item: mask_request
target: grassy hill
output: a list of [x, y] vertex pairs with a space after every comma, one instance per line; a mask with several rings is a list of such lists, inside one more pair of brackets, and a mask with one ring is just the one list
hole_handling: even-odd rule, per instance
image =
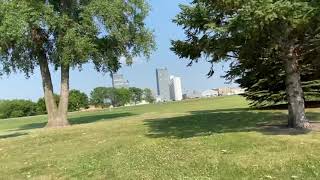
[[[61, 129], [42, 129], [46, 121], [46, 117], [42, 116], [14, 119], [0, 120], [0, 179], [149, 179], [311, 179], [320, 179], [320, 132], [305, 132], [283, 129], [278, 125], [286, 124], [286, 111], [276, 110], [250, 110], [247, 103], [243, 98], [235, 96], [153, 105], [121, 108], [110, 111], [73, 113], [69, 115], [72, 127]], [[314, 121], [320, 121], [320, 109], [309, 109], [307, 115]]]

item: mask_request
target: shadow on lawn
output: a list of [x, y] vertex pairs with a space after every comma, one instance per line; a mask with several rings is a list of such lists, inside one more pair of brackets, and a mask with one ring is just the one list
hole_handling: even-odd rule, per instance
[[26, 135], [29, 133], [14, 133], [10, 134], [0, 135], [0, 139], [4, 139], [17, 137]]
[[[251, 111], [248, 109], [226, 109], [222, 110], [202, 111], [192, 111], [190, 115], [180, 117], [176, 117], [160, 119], [151, 119], [145, 121], [145, 125], [149, 126], [150, 130], [147, 136], [154, 138], [159, 138], [163, 137], [172, 138], [188, 138], [200, 136], [205, 136], [217, 133], [242, 132], [249, 132], [253, 131], [260, 132], [267, 135], [294, 135], [305, 134], [310, 131], [306, 131], [286, 128], [287, 118], [286, 113], [266, 111]], [[309, 113], [310, 117], [316, 118], [320, 117], [320, 113]]]
[[[77, 117], [73, 117], [69, 118], [69, 122], [73, 125], [82, 124], [87, 124], [96, 122], [100, 121], [104, 121], [111, 120], [117, 118], [126, 117], [136, 115], [132, 113], [116, 113], [114, 114], [110, 114], [96, 115], [92, 115]], [[27, 130], [40, 128], [44, 128], [47, 123], [48, 122], [44, 122], [40, 123], [36, 123], [28, 124], [22, 126], [15, 130]]]

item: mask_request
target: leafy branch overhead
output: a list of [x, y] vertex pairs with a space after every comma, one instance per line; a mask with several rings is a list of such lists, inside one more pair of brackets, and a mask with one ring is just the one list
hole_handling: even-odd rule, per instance
[[121, 67], [119, 58], [124, 57], [128, 59], [128, 65], [132, 62], [132, 57], [142, 55], [149, 56], [151, 51], [155, 48], [152, 32], [147, 28], [143, 22], [149, 11], [149, 7], [143, 0], [127, 1], [118, 0], [110, 1], [97, 0], [93, 1], [86, 0], [86, 1], [67, 1], [66, 11], [60, 5], [61, 1], [55, 0], [49, 0], [48, 3], [36, 1], [37, 0], [25, 1], [18, 0], [8, 1], [0, 0], [0, 53], [2, 60], [2, 64], [7, 73], [11, 70], [21, 70], [27, 74], [32, 73], [37, 64], [38, 57], [36, 50], [39, 46], [44, 49], [51, 63], [57, 68], [64, 63], [70, 64], [71, 67], [78, 67], [90, 61], [94, 63], [97, 70], [106, 71], [112, 70], [115, 71]]
[[280, 41], [285, 38], [291, 38], [304, 36], [306, 32], [315, 34], [313, 26], [319, 22], [319, 3], [315, 1], [274, 1], [265, 0], [261, 1], [249, 0], [245, 1], [241, 0], [216, 0], [212, 1], [200, 0], [194, 0], [191, 5], [180, 5], [182, 11], [173, 21], [184, 29], [186, 36], [186, 40], [176, 40], [172, 41], [172, 50], [181, 58], [186, 58], [196, 62], [202, 57], [206, 57], [209, 62], [217, 62], [223, 60], [228, 60], [239, 59], [237, 60], [270, 58], [270, 50], [276, 50], [281, 48]]
[[[172, 41], [172, 50], [181, 58], [185, 58], [191, 61], [189, 65], [203, 57], [212, 64], [208, 75], [212, 76], [214, 72], [214, 63], [222, 61], [232, 61], [231, 69], [226, 76], [229, 80], [237, 79], [241, 86], [247, 88], [246, 97], [258, 103], [264, 103], [264, 101], [271, 101], [275, 102], [282, 101], [285, 96], [288, 102], [289, 117], [288, 126], [295, 127], [305, 128], [310, 126], [304, 112], [304, 93], [303, 88], [309, 92], [313, 91], [305, 85], [302, 86], [301, 77], [307, 75], [310, 69], [315, 72], [319, 64], [320, 6], [319, 1], [295, 0], [214, 0], [210, 1], [204, 0], [193, 0], [191, 5], [181, 5], [181, 11], [173, 21], [184, 29], [186, 37], [184, 40], [176, 40]], [[313, 73], [311, 77], [302, 79], [310, 83], [319, 76]], [[272, 75], [278, 77], [272, 79]], [[275, 82], [276, 78], [280, 82]]]
[[[148, 14], [149, 10], [148, 4], [143, 0], [45, 0], [41, 1], [35, 0], [11, 0], [13, 1], [0, 0], [0, 61], [2, 72], [9, 74], [10, 72], [21, 71], [25, 73], [27, 77], [39, 66], [43, 83], [46, 107], [48, 114], [48, 127], [59, 127], [68, 126], [67, 116], [69, 96], [69, 76], [70, 68], [77, 68], [81, 69], [83, 64], [90, 62], [94, 64], [96, 70], [104, 72], [116, 72], [122, 65], [120, 61], [121, 58], [126, 58], [127, 64], [131, 65], [133, 57], [140, 56], [144, 56], [149, 57], [151, 52], [155, 47], [153, 34], [145, 25], [144, 21]], [[60, 100], [58, 106], [54, 100], [54, 94], [50, 71], [50, 65], [61, 71], [61, 85]]]

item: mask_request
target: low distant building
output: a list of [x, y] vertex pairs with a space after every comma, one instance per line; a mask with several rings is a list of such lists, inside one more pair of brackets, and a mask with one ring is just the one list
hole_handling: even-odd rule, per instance
[[217, 90], [209, 89], [210, 90], [206, 90], [201, 93], [202, 97], [215, 97], [219, 95], [218, 91]]
[[156, 103], [164, 102], [162, 98], [160, 96], [156, 96], [155, 100], [156, 98]]
[[183, 94], [183, 98], [184, 100], [188, 99], [188, 95], [187, 94]]
[[239, 88], [233, 88], [233, 91], [234, 95], [238, 95], [243, 94], [245, 93], [245, 89]]
[[188, 99], [192, 99], [201, 98], [202, 97], [201, 93], [195, 90], [194, 90], [190, 92], [187, 92], [186, 95], [187, 100]]
[[246, 91], [244, 89], [240, 88], [239, 88], [224, 87], [215, 89], [212, 90], [217, 91], [219, 96], [223, 96], [238, 95], [242, 94]]
[[143, 101], [136, 103], [138, 104], [132, 103], [125, 104], [125, 107], [136, 106], [138, 106], [150, 104], [150, 103], [144, 100], [141, 100]]
[[232, 89], [229, 87], [224, 87], [215, 89], [213, 89], [217, 91], [219, 96], [227, 96], [232, 95]]

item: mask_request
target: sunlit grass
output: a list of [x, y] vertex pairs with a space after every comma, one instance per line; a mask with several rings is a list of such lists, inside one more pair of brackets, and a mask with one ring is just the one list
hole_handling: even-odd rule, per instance
[[[319, 179], [320, 159], [320, 134], [316, 132], [307, 132], [291, 131], [267, 128], [271, 125], [286, 124], [286, 111], [277, 110], [271, 111], [260, 111], [248, 109], [247, 102], [241, 97], [233, 96], [154, 105], [121, 108], [110, 111], [74, 113], [70, 115], [70, 120], [74, 126], [63, 129], [41, 129], [45, 124], [46, 116], [4, 120], [0, 120], [0, 179], [147, 179]], [[309, 109], [308, 114], [309, 118], [315, 121], [320, 120], [319, 109]]]

